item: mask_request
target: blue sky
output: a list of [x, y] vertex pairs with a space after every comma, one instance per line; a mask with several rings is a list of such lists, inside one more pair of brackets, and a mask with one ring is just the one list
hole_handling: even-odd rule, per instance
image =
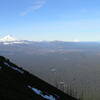
[[75, 40], [86, 41], [100, 41], [100, 0], [0, 0], [0, 37], [2, 37], [8, 34], [10, 34], [19, 39], [35, 40], [56, 40], [71, 41]]

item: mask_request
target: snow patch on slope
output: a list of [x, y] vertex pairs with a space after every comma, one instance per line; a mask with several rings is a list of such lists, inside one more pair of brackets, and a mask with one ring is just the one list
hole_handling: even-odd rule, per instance
[[52, 95], [44, 95], [42, 91], [35, 88], [33, 88], [30, 86], [27, 87], [29, 88], [37, 94], [44, 98], [44, 99], [51, 100], [58, 100]]
[[11, 66], [10, 67], [8, 63], [5, 62], [3, 63], [12, 69], [19, 72], [19, 73], [23, 74], [25, 72], [15, 67]]

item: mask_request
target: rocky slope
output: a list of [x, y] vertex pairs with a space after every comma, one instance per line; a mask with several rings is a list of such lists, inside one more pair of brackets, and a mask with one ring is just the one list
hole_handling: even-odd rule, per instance
[[10, 61], [10, 60], [4, 57], [0, 56], [0, 100], [78, 100], [64, 93], [58, 89], [52, 86], [35, 76], [24, 70], [11, 62]]

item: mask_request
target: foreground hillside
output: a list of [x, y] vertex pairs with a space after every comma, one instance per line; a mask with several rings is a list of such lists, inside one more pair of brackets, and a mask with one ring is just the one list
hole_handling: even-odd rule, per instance
[[12, 63], [7, 59], [1, 56], [0, 57], [0, 100], [76, 100], [76, 99], [66, 94], [54, 87], [43, 81], [37, 77], [29, 73], [21, 68], [20, 68], [14, 64]]

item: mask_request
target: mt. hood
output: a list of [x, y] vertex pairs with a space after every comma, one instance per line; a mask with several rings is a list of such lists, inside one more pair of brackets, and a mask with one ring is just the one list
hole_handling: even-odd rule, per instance
[[0, 39], [1, 42], [8, 42], [15, 41], [17, 40], [10, 35], [5, 36], [4, 38]]

